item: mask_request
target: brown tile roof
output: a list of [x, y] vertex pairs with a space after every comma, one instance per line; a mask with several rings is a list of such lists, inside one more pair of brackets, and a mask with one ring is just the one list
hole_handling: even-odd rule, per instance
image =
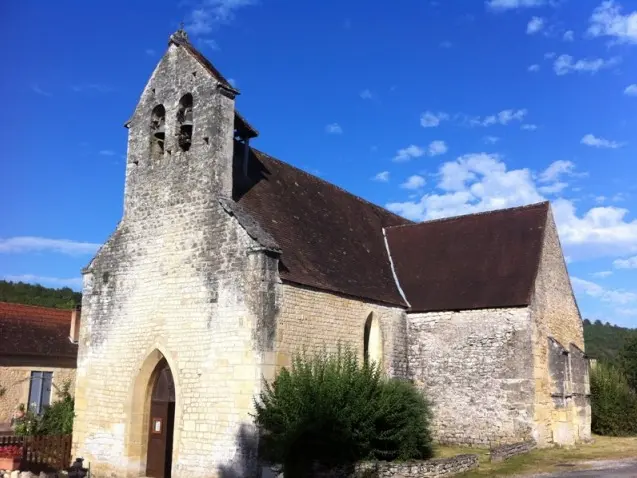
[[[263, 227], [281, 249], [280, 272], [282, 279], [304, 285], [385, 303], [406, 306], [395, 283], [383, 235], [383, 227], [412, 223], [411, 222], [345, 191], [338, 187], [256, 150], [251, 149], [248, 172], [249, 184], [241, 184], [241, 178], [235, 176], [234, 200]], [[242, 157], [240, 144], [235, 159], [235, 175], [242, 173], [236, 162]]]
[[401, 286], [411, 306], [411, 310], [416, 312], [523, 306], [529, 304], [538, 267], [549, 206], [548, 201], [528, 206], [449, 218], [404, 226], [387, 228], [386, 232], [394, 265]]
[[69, 340], [72, 310], [68, 310], [0, 302], [0, 337], [2, 337], [2, 344], [0, 344], [0, 356], [32, 356], [56, 358], [77, 358], [77, 346]]

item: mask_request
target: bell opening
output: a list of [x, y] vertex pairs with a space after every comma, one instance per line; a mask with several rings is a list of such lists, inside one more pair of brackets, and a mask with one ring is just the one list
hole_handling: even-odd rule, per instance
[[184, 124], [180, 126], [179, 141], [179, 145], [182, 151], [187, 151], [190, 149], [192, 140], [192, 124], [188, 125], [189, 124]]

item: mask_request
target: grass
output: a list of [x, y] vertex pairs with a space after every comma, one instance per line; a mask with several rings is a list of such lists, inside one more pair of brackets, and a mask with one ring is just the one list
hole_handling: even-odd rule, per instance
[[[459, 478], [468, 478], [490, 476], [502, 476], [529, 473], [568, 471], [587, 468], [586, 461], [593, 460], [607, 460], [627, 458], [637, 458], [637, 437], [622, 438], [614, 437], [593, 436], [593, 442], [589, 444], [583, 444], [572, 447], [559, 447], [535, 450], [527, 454], [517, 456], [500, 463], [490, 463], [487, 449], [460, 447], [437, 447], [435, 451], [436, 457], [449, 457], [461, 454], [479, 454], [480, 466], [476, 471], [455, 475]], [[563, 465], [575, 465], [566, 467]]]

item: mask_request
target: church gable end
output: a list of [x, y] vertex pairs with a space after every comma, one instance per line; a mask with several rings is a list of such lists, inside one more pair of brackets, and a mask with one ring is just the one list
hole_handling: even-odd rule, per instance
[[588, 368], [583, 351], [584, 347], [583, 325], [578, 307], [574, 296], [553, 215], [549, 210], [546, 222], [546, 231], [543, 237], [542, 250], [530, 308], [533, 328], [533, 351], [536, 382], [535, 409], [535, 419], [537, 426], [537, 439], [542, 443], [570, 444], [590, 437], [590, 413]]

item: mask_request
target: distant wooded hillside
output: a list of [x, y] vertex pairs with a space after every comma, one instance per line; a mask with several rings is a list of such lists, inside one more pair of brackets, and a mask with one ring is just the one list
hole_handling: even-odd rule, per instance
[[632, 329], [624, 328], [608, 323], [603, 324], [599, 319], [594, 322], [584, 319], [584, 330], [586, 353], [590, 357], [606, 361], [614, 361], [618, 352], [622, 347], [627, 339], [632, 336], [637, 336], [637, 329]]
[[20, 282], [13, 282], [0, 280], [0, 302], [7, 302], [67, 309], [72, 308], [77, 304], [81, 304], [81, 293], [74, 291], [67, 287], [57, 289], [44, 287], [40, 285], [36, 285]]

